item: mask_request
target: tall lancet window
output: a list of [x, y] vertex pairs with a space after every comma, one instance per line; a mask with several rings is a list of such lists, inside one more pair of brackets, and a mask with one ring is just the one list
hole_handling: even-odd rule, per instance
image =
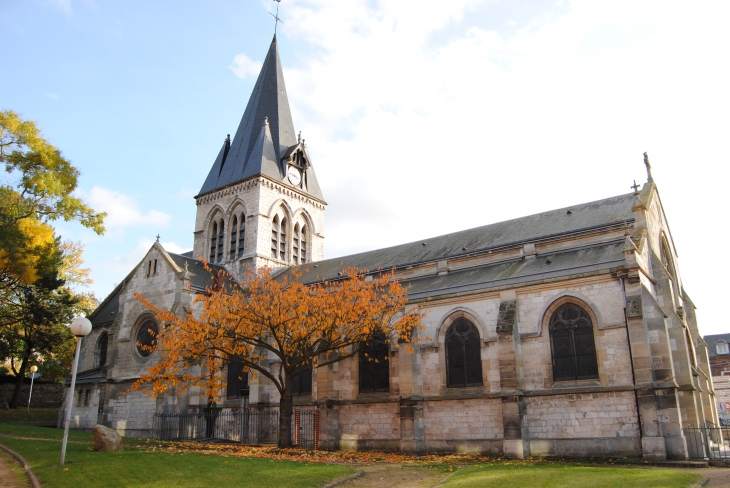
[[593, 325], [590, 317], [584, 309], [573, 303], [566, 303], [558, 308], [551, 317], [549, 327], [552, 351], [554, 381], [598, 378], [597, 358], [594, 340]]
[[279, 259], [284, 260], [286, 259], [286, 235], [287, 219], [282, 217], [280, 232], [279, 249]]
[[299, 264], [300, 239], [300, 227], [298, 222], [294, 228], [293, 236], [292, 257], [294, 265]]
[[305, 224], [301, 229], [300, 246], [300, 263], [304, 265], [307, 261], [307, 228]]
[[272, 257], [277, 258], [278, 254], [279, 240], [279, 230], [280, 228], [278, 215], [275, 215], [272, 224], [271, 249]]
[[216, 254], [217, 244], [218, 229], [217, 222], [214, 222], [212, 227], [211, 234], [211, 245], [209, 259], [210, 262], [214, 262]]
[[241, 212], [239, 229], [238, 244], [238, 258], [242, 257], [244, 253], [244, 248], [245, 226], [245, 213]]
[[236, 255], [237, 246], [238, 228], [238, 220], [236, 215], [234, 215], [232, 220], [231, 227], [230, 247], [229, 254], [229, 259], [231, 260], [235, 259]]
[[224, 231], [224, 222], [222, 218], [219, 223], [219, 229], [217, 247], [217, 262], [221, 262], [223, 259], [223, 252], [225, 236]]

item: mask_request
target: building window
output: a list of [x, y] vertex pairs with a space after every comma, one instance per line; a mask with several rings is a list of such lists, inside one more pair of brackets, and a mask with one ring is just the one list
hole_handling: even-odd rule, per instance
[[151, 355], [155, 348], [157, 343], [157, 336], [159, 331], [157, 323], [151, 320], [147, 320], [137, 329], [136, 340], [136, 348], [139, 355], [143, 357], [147, 357]]
[[153, 271], [153, 275], [156, 275], [157, 273], [157, 259], [154, 259]]
[[224, 222], [222, 218], [219, 223], [219, 229], [217, 247], [218, 245], [217, 252], [217, 262], [221, 262], [223, 259], [223, 252], [225, 235], [224, 234]]
[[300, 263], [304, 265], [307, 261], [307, 229], [306, 225], [303, 225], [301, 230], [300, 247]]
[[549, 326], [552, 354], [554, 381], [587, 379], [592, 378], [598, 378], [598, 371], [594, 340], [592, 321], [586, 311], [578, 305], [571, 303], [566, 303], [558, 308], [553, 314], [550, 320]]
[[292, 379], [292, 395], [298, 395], [296, 396], [307, 395], [312, 395], [312, 374], [311, 363], [310, 368], [296, 375]]
[[238, 362], [233, 361], [228, 363], [227, 386], [227, 398], [231, 399], [240, 398], [247, 398], [249, 395], [249, 383], [248, 372], [244, 370], [244, 366]]
[[279, 260], [286, 260], [286, 237], [287, 219], [282, 217], [280, 230], [279, 249]]
[[359, 356], [359, 374], [360, 392], [372, 392], [389, 391], [389, 346], [384, 333], [378, 332], [366, 343], [361, 344]]
[[445, 348], [447, 371], [447, 387], [456, 387], [481, 386], [483, 382], [482, 378], [481, 343], [478, 331], [474, 325], [464, 318], [460, 318], [451, 325], [446, 333]]
[[279, 224], [279, 219], [278, 215], [275, 215], [272, 222], [271, 250], [272, 256], [273, 258], [277, 258], [278, 254], [279, 240], [279, 231], [280, 227]]
[[292, 255], [294, 265], [299, 264], [300, 237], [300, 227], [298, 222], [294, 228], [293, 238]]
[[669, 274], [670, 278], [672, 279], [675, 277], [676, 273], [671, 255], [670, 248], [665, 237], [663, 235], [661, 238], [660, 259], [663, 265]]
[[245, 214], [241, 212], [239, 228], [238, 245], [238, 258], [242, 257], [244, 253], [244, 248], [245, 226]]
[[209, 258], [209, 262], [215, 262], [216, 251], [217, 247], [217, 243], [218, 229], [217, 222], [214, 222], [213, 225], [211, 235], [211, 244]]
[[100, 336], [97, 342], [95, 350], [95, 367], [99, 368], [104, 366], [107, 360], [108, 338], [108, 334], [104, 331]]
[[230, 256], [229, 259], [232, 260], [236, 257], [237, 248], [238, 226], [238, 221], [237, 216], [234, 215], [232, 221], [231, 227], [230, 248], [229, 252]]
[[730, 353], [730, 349], [727, 342], [719, 342], [717, 343], [716, 344], [716, 350], [718, 355], [725, 355]]

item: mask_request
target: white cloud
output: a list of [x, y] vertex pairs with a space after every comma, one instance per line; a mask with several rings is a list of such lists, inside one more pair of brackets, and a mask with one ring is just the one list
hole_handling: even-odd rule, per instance
[[94, 186], [88, 196], [88, 201], [92, 208], [99, 211], [107, 212], [108, 215], [105, 220], [105, 225], [109, 231], [114, 231], [129, 227], [144, 225], [149, 226], [168, 226], [170, 219], [170, 215], [154, 209], [144, 214], [140, 209], [137, 201], [133, 198], [114, 190], [98, 186]]
[[[516, 13], [507, 1], [399, 2], [291, 0], [286, 15], [298, 21], [283, 26], [289, 41], [313, 46], [301, 60], [282, 59], [295, 125], [306, 137], [324, 195], [333, 204], [349, 193], [349, 208], [387, 209], [389, 217], [374, 219], [357, 212], [328, 211], [326, 256], [390, 245], [628, 192], [632, 180], [645, 180], [641, 154], [648, 150], [682, 259], [687, 287], [708, 323], [723, 323], [720, 291], [703, 261], [705, 242], [697, 227], [713, 227], [724, 218], [717, 210], [725, 208], [723, 182], [728, 176], [726, 136], [730, 131], [730, 73], [726, 24], [730, 23], [730, 2], [669, 3], [661, 1], [566, 2], [564, 7], [552, 2]], [[728, 229], [716, 228], [715, 237], [721, 241], [730, 237]], [[701, 213], [685, 204], [703, 201]]]
[[45, 96], [50, 99], [56, 101], [57, 101], [61, 98], [60, 97], [58, 94], [54, 93], [46, 93]]
[[233, 65], [229, 67], [234, 73], [237, 76], [243, 79], [249, 76], [256, 76], [261, 71], [262, 63], [257, 61], [253, 61], [244, 54], [239, 54], [234, 57]]

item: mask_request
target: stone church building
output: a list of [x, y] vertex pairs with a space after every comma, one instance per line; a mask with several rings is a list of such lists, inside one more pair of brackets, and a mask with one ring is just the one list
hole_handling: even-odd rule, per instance
[[[699, 334], [693, 303], [682, 285], [673, 238], [647, 158], [648, 181], [631, 193], [409, 243], [323, 261], [325, 203], [306, 144], [295, 133], [275, 37], [236, 133], [225, 140], [197, 197], [193, 251], [174, 255], [157, 243], [90, 317], [94, 328], [83, 344], [74, 401], [73, 428], [92, 428], [97, 422], [114, 428], [124, 435], [151, 437], [154, 412], [182, 412], [206, 402], [197, 389], [151, 398], [128, 389], [160, 356], [138, 346], [153, 343], [148, 330], [157, 328], [156, 318], [132, 294], [137, 291], [157, 306], [178, 310], [189, 305], [212, 282], [198, 256], [238, 276], [244, 266], [283, 268], [294, 264], [313, 263], [301, 279], [336, 278], [343, 267], [392, 269], [410, 287], [409, 302], [421, 304], [427, 313], [420, 336], [428, 339], [410, 354], [395, 346], [373, 346], [369, 353], [386, 366], [373, 367], [355, 357], [302, 375], [297, 380], [295, 406], [320, 412], [320, 448], [426, 452], [474, 452], [520, 458], [528, 456], [629, 456], [650, 459], [683, 459], [689, 456], [684, 429], [718, 419], [706, 345]], [[278, 406], [278, 391], [259, 375], [249, 381], [232, 368], [220, 404], [234, 409], [249, 405], [265, 408]]]

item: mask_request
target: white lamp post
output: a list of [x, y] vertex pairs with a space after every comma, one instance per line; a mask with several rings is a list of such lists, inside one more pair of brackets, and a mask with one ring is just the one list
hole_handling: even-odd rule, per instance
[[73, 402], [77, 369], [80, 352], [81, 339], [86, 336], [91, 332], [92, 326], [91, 322], [85, 317], [76, 317], [72, 322], [70, 326], [70, 330], [78, 338], [72, 369], [72, 375], [70, 389], [67, 396], [68, 398], [65, 418], [64, 423], [64, 432], [60, 462], [60, 465], [64, 465], [69, 427]]
[[32, 365], [30, 369], [31, 375], [31, 383], [29, 395], [28, 400], [27, 413], [29, 413], [29, 407], [30, 407], [33, 388], [33, 383], [37, 369], [38, 369], [36, 365]]

